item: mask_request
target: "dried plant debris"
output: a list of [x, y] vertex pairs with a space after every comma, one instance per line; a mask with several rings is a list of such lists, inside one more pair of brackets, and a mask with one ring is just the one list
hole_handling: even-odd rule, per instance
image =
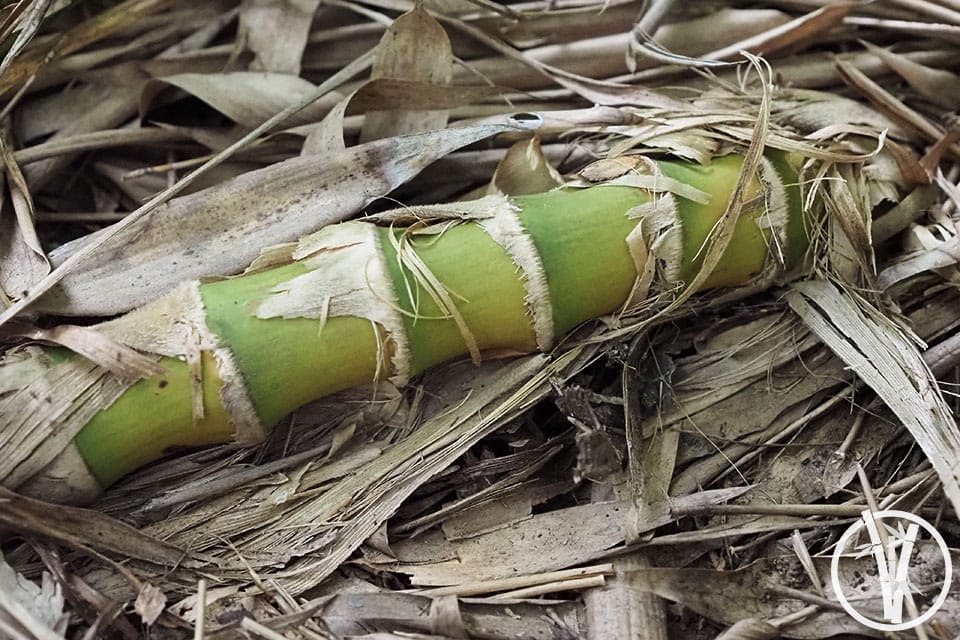
[[[832, 568], [842, 535], [868, 511], [899, 510], [924, 518], [954, 550], [960, 545], [960, 432], [957, 427], [960, 348], [960, 130], [955, 112], [960, 91], [960, 5], [948, 1], [742, 3], [438, 0], [412, 3], [297, 0], [108, 0], [93, 2], [26, 0], [0, 5], [0, 160], [0, 451], [0, 638], [698, 638], [958, 637], [960, 558], [921, 531], [901, 578], [913, 588], [904, 616], [927, 609], [950, 577], [941, 608], [916, 629], [886, 634], [851, 617], [839, 596], [873, 619], [884, 619], [881, 573], [864, 529]], [[356, 318], [370, 336], [372, 375], [264, 428], [241, 360], [209, 319], [201, 288], [279, 269], [290, 274], [244, 306], [252, 321], [304, 326], [303, 345], [330, 335], [337, 319]], [[538, 246], [560, 227], [529, 233], [517, 203], [530, 195], [631, 188], [648, 194], [624, 216], [623, 262], [632, 274], [617, 308], [557, 332], [554, 311], [566, 299]], [[103, 492], [74, 438], [101, 410], [178, 366], [192, 430], [222, 409], [231, 416], [218, 446], [166, 452]], [[516, 280], [518, 313], [530, 326], [509, 348], [482, 349], [485, 328], [464, 321], [462, 291], [434, 274], [420, 255], [466, 229], [479, 229]], [[422, 374], [410, 334], [463, 348]], [[723, 256], [746, 229], [761, 257], [730, 267]], [[87, 502], [87, 508], [56, 506], [13, 491], [17, 486], [65, 502]], [[297, 352], [259, 344], [280, 369]], [[395, 255], [402, 277], [392, 278], [374, 256]], [[908, 534], [893, 525], [876, 529], [880, 545]], [[449, 336], [427, 330], [434, 315], [455, 324]], [[699, 226], [686, 219], [694, 209], [714, 216]], [[711, 171], [724, 174], [722, 188], [704, 184]], [[203, 390], [216, 377], [219, 403]]]

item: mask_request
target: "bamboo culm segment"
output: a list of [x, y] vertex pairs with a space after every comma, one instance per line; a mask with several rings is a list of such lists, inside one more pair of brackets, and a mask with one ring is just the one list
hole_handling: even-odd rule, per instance
[[[450, 359], [494, 349], [527, 352], [551, 348], [560, 337], [585, 321], [621, 310], [636, 289], [643, 254], [658, 267], [657, 291], [678, 290], [696, 274], [705, 240], [728, 205], [742, 165], [740, 156], [725, 156], [705, 167], [681, 162], [659, 162], [641, 187], [623, 179], [585, 188], [564, 188], [534, 196], [498, 197], [398, 213], [429, 218], [430, 223], [352, 221], [320, 230], [260, 269], [235, 278], [184, 285], [166, 299], [103, 325], [104, 332], [142, 351], [156, 353], [167, 373], [136, 380], [80, 427], [73, 444], [31, 480], [19, 483], [26, 493], [49, 493], [54, 485], [72, 482], [80, 475], [94, 489], [107, 486], [135, 468], [179, 449], [239, 440], [243, 445], [258, 441], [283, 417], [303, 404], [342, 389], [388, 378], [398, 383]], [[784, 154], [769, 152], [725, 256], [704, 287], [744, 285], [772, 267], [791, 268], [802, 257], [807, 244], [795, 171]], [[48, 367], [63, 366], [80, 358], [49, 348], [42, 355]], [[81, 500], [92, 495], [87, 491], [62, 492], [53, 499]]]

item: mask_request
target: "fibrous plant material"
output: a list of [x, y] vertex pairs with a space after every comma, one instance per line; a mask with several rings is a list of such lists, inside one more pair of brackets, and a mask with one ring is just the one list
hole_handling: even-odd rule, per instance
[[[325, 228], [294, 243], [266, 251], [241, 277], [183, 284], [169, 294], [122, 317], [97, 325], [94, 330], [153, 359], [139, 378], [57, 348], [28, 347], [6, 357], [0, 403], [5, 426], [0, 441], [9, 454], [0, 464], [0, 477], [7, 486], [58, 501], [86, 501], [127, 472], [173, 450], [234, 440], [243, 445], [259, 442], [282, 417], [304, 403], [338, 390], [381, 379], [401, 383], [426, 369], [466, 353], [477, 362], [488, 351], [521, 353], [550, 350], [562, 336], [589, 319], [664, 308], [695, 285], [698, 289], [746, 285], [793, 268], [802, 260], [808, 241], [798, 177], [800, 159], [770, 149], [745, 172], [745, 155], [732, 153], [703, 164], [635, 157], [632, 169], [603, 177], [603, 169], [548, 193], [519, 196], [493, 195], [467, 202], [397, 210]], [[729, 244], [708, 276], [699, 272], [721, 227]]]

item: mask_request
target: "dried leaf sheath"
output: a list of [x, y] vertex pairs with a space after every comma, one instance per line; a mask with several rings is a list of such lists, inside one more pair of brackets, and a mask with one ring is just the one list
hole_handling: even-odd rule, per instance
[[[184, 284], [168, 296], [100, 327], [111, 337], [157, 357], [168, 373], [135, 381], [115, 380], [123, 395], [100, 402], [101, 412], [74, 426], [59, 452], [75, 434], [75, 447], [43, 475], [65, 475], [69, 455], [71, 476], [84, 476], [75, 466], [81, 458], [101, 487], [175, 447], [204, 445], [236, 439], [245, 445], [258, 439], [290, 410], [331, 392], [389, 376], [397, 382], [464, 353], [494, 349], [525, 352], [551, 349], [555, 340], [586, 320], [620, 311], [637, 288], [640, 255], [657, 274], [649, 295], [677, 291], [693, 276], [714, 224], [725, 211], [739, 177], [742, 158], [728, 155], [705, 167], [670, 161], [604, 184], [511, 198], [492, 196], [474, 202], [396, 211], [368, 220], [332, 226], [302, 239], [290, 253], [290, 262], [217, 282]], [[705, 286], [737, 286], [768, 273], [781, 256], [797, 257], [805, 247], [799, 194], [789, 164], [775, 152], [760, 178], [754, 177], [727, 256]], [[46, 414], [27, 430], [32, 440], [12, 449], [21, 469], [39, 471], [51, 462], [50, 448], [36, 445], [55, 432], [63, 439], [62, 412]], [[31, 412], [22, 399], [64, 370], [85, 366], [81, 357], [63, 355], [27, 387], [0, 397], [0, 416]], [[65, 483], [46, 479], [20, 488], [52, 498], [77, 500], [78, 495], [51, 490]], [[70, 398], [85, 391], [62, 386], [52, 396]], [[7, 485], [19, 486], [29, 474], [5, 475]]]

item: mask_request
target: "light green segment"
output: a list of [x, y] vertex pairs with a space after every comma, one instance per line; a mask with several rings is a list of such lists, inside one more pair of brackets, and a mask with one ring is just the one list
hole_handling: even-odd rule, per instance
[[[392, 354], [383, 351], [370, 321], [353, 317], [330, 317], [321, 333], [318, 320], [301, 318], [256, 319], [249, 312], [251, 304], [267, 296], [272, 288], [306, 271], [305, 265], [293, 264], [254, 274], [203, 284], [201, 290], [210, 329], [232, 353], [263, 423], [269, 428], [296, 407], [337, 390], [369, 382]], [[618, 310], [635, 284], [636, 271], [625, 240], [638, 223], [624, 214], [649, 200], [648, 192], [632, 187], [598, 186], [582, 190], [564, 190], [513, 199], [521, 209], [520, 218], [540, 256], [548, 284], [557, 338], [586, 320]], [[203, 394], [207, 418], [199, 424], [192, 423], [189, 373], [183, 361], [164, 359], [169, 373], [140, 381], [110, 407], [102, 411], [77, 435], [76, 443], [96, 476], [105, 486], [131, 470], [175, 449], [229, 441], [233, 432], [219, 399], [221, 380], [211, 354], [204, 355]], [[505, 250], [474, 222], [452, 226], [440, 235], [411, 237], [409, 244], [437, 280], [444, 285], [481, 350], [534, 351], [535, 339], [526, 307], [522, 275]], [[398, 260], [389, 236], [400, 237], [404, 230], [381, 229], [382, 248], [403, 310], [414, 373], [467, 353], [463, 332], [451, 318], [438, 319], [443, 313], [425, 289]], [[718, 158], [708, 167], [676, 162], [661, 162], [664, 174], [712, 194], [709, 206], [679, 198], [684, 237], [682, 277], [689, 281], [700, 267], [702, 243], [725, 208], [738, 177], [741, 157]], [[758, 211], [749, 210], [740, 218], [731, 248], [706, 286], [741, 285], [762, 268], [768, 240], [753, 221]], [[798, 261], [805, 247], [802, 224], [791, 217], [790, 233], [801, 240], [789, 246], [789, 260]], [[786, 175], [797, 175], [785, 157], [772, 155], [777, 170]], [[794, 187], [790, 192], [792, 216], [799, 218], [799, 193]]]

